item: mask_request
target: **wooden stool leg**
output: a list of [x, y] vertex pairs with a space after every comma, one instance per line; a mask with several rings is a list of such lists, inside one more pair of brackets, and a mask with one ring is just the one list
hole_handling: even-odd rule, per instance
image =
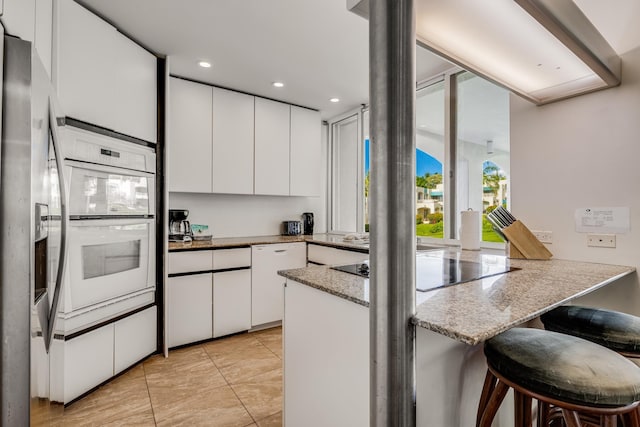
[[478, 422], [478, 427], [490, 427], [493, 420], [510, 387], [501, 381], [498, 381], [488, 401], [479, 423]]
[[550, 417], [549, 418], [550, 405], [547, 403], [542, 401], [538, 401], [538, 416], [537, 427], [549, 427]]
[[616, 415], [606, 415], [602, 417], [604, 418], [602, 423], [603, 427], [617, 427], [618, 425], [618, 416]]
[[625, 414], [621, 415], [622, 421], [622, 425], [625, 427], [640, 427], [640, 409], [637, 409]]
[[497, 382], [497, 378], [491, 373], [488, 369], [485, 379], [484, 384], [479, 403], [476, 422], [476, 426], [479, 426], [481, 421], [482, 416], [485, 410], [490, 397], [494, 390]]
[[514, 391], [515, 417], [515, 425], [519, 427], [532, 427], [532, 398], [518, 391]]
[[582, 427], [582, 424], [578, 415], [575, 411], [568, 410], [563, 408], [562, 411], [563, 416], [567, 427]]

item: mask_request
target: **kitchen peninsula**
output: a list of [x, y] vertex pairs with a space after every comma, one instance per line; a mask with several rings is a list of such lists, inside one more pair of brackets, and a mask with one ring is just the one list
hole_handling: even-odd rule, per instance
[[[417, 313], [413, 320], [416, 326], [416, 379], [417, 425], [434, 426], [474, 426], [477, 406], [486, 368], [482, 347], [483, 341], [512, 327], [525, 324], [548, 310], [591, 292], [635, 271], [633, 267], [559, 260], [542, 261], [508, 260], [503, 255], [443, 249], [416, 253], [419, 261], [421, 256], [434, 260], [455, 259], [483, 264], [488, 267], [507, 263], [518, 270], [416, 294]], [[280, 272], [286, 278], [284, 326], [284, 425], [335, 426], [369, 426], [369, 280], [323, 266], [305, 268]], [[514, 425], [510, 405], [503, 405], [496, 426]], [[416, 283], [419, 288], [422, 278], [418, 267]]]

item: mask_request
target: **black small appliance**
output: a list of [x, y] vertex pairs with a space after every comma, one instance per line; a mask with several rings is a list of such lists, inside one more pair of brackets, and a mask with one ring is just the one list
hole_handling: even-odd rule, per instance
[[314, 222], [314, 217], [313, 213], [309, 212], [307, 212], [302, 214], [303, 232], [304, 235], [311, 235], [313, 234]]
[[189, 212], [188, 210], [180, 209], [169, 209], [169, 241], [180, 242], [187, 242], [192, 241], [193, 235], [191, 228], [190, 223], [187, 219]]

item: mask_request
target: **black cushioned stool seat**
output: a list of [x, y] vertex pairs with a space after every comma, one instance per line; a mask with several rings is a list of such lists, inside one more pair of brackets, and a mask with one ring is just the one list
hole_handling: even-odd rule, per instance
[[542, 315], [541, 319], [547, 330], [558, 332], [579, 337], [596, 343], [630, 357], [640, 358], [640, 318], [638, 317], [614, 311], [577, 306], [562, 306]]
[[614, 352], [591, 342], [575, 337], [549, 331], [526, 328], [513, 328], [485, 342], [484, 350], [489, 368], [478, 412], [477, 426], [489, 427], [509, 387], [514, 389], [516, 400], [516, 426], [531, 426], [531, 399], [534, 398], [551, 405], [561, 413], [567, 426], [580, 426], [579, 413], [585, 412], [607, 420], [604, 425], [614, 425], [617, 416], [622, 414], [628, 426], [640, 427], [636, 408], [640, 399], [640, 368], [625, 358]]

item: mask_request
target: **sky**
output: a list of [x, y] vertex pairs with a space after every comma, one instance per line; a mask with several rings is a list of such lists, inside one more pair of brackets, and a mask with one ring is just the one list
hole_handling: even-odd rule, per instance
[[[432, 173], [430, 174], [438, 173], [442, 174], [442, 164], [438, 161], [426, 153], [420, 150], [416, 149], [416, 176], [423, 176], [427, 173]], [[369, 152], [369, 141], [367, 138], [365, 141], [364, 153], [365, 161], [365, 176], [369, 171], [369, 164], [370, 159]]]

